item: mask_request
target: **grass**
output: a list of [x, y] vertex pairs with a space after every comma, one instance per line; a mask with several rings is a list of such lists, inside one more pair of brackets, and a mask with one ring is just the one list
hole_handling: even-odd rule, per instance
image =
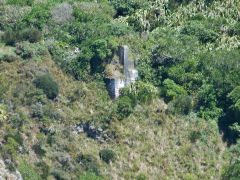
[[[44, 147], [47, 152], [43, 159], [46, 163], [52, 167], [56, 166], [57, 162], [54, 158], [55, 152], [64, 152], [70, 155], [74, 159], [79, 151], [85, 154], [90, 154], [94, 156], [100, 164], [100, 170], [102, 174], [111, 179], [135, 179], [139, 173], [144, 173], [150, 179], [184, 179], [186, 173], [190, 173], [189, 176], [195, 176], [201, 179], [207, 179], [211, 177], [218, 180], [220, 177], [221, 168], [225, 163], [221, 155], [224, 151], [226, 146], [221, 140], [216, 123], [211, 122], [207, 122], [194, 116], [170, 116], [164, 113], [167, 106], [162, 100], [156, 100], [149, 106], [137, 106], [132, 115], [122, 121], [112, 121], [109, 128], [116, 135], [116, 139], [113, 139], [109, 142], [100, 143], [90, 138], [87, 138], [85, 134], [74, 135], [70, 128], [75, 122], [79, 122], [78, 118], [84, 119], [91, 118], [91, 111], [93, 115], [100, 110], [99, 107], [111, 103], [110, 99], [103, 102], [94, 82], [88, 84], [74, 80], [68, 75], [61, 71], [49, 57], [43, 57], [41, 61], [36, 61], [5, 63], [1, 63], [0, 73], [5, 75], [11, 83], [6, 95], [8, 101], [12, 100], [12, 89], [17, 83], [22, 82], [28, 83], [32, 88], [31, 82], [38, 73], [47, 68], [47, 70], [59, 84], [59, 101], [54, 102], [47, 101], [47, 103], [51, 103], [54, 109], [59, 109], [62, 113], [62, 123], [52, 122], [50, 126], [56, 130], [55, 140], [52, 146], [45, 144]], [[31, 118], [31, 106], [18, 104], [16, 109], [21, 109], [27, 116], [27, 122], [22, 129], [22, 134], [25, 140], [23, 145], [30, 151], [32, 151], [32, 147], [37, 141], [45, 142], [47, 138], [43, 133], [39, 141], [39, 130], [40, 124]], [[98, 154], [101, 149], [112, 149], [116, 154], [116, 160], [109, 165], [101, 161]], [[33, 153], [26, 156], [26, 161], [33, 165], [34, 163], [42, 160]], [[192, 143], [188, 133], [194, 130], [200, 132], [201, 136]], [[80, 90], [81, 97], [72, 102], [69, 98], [76, 90]], [[33, 76], [25, 77], [27, 72], [31, 72]], [[74, 177], [71, 172], [67, 172], [69, 176]], [[8, 127], [4, 132], [10, 131]], [[63, 132], [68, 132], [67, 137]], [[68, 149], [66, 152], [63, 147]], [[98, 90], [103, 94], [102, 90]]]

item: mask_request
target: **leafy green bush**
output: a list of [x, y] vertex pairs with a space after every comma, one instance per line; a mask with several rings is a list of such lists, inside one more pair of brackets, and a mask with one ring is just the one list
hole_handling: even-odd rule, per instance
[[229, 108], [235, 112], [235, 119], [239, 119], [240, 115], [240, 86], [238, 86], [234, 88], [227, 96], [227, 98], [231, 101], [232, 105]]
[[118, 119], [121, 120], [127, 117], [133, 112], [133, 108], [135, 103], [129, 96], [121, 96], [123, 97], [119, 97], [117, 100], [117, 102], [118, 108], [117, 106]]
[[91, 155], [89, 154], [85, 155], [81, 153], [79, 154], [78, 154], [76, 159], [77, 163], [82, 165], [86, 171], [91, 172], [97, 175], [99, 175], [99, 164], [97, 162], [96, 158], [95, 158]]
[[56, 80], [55, 82], [51, 75], [47, 73], [48, 74], [41, 75], [39, 76], [33, 81], [37, 88], [38, 88], [42, 89], [45, 94], [46, 94], [49, 99], [53, 99], [56, 98], [59, 92], [58, 82], [57, 84]]
[[13, 62], [21, 60], [22, 59], [17, 56], [13, 55], [5, 55], [1, 57], [0, 58], [0, 62], [3, 61], [10, 63]]
[[12, 5], [25, 6], [32, 6], [34, 1], [35, 0], [8, 0], [7, 3]]
[[238, 162], [239, 163], [235, 163], [225, 167], [223, 170], [222, 175], [222, 179], [225, 180], [235, 180], [240, 179], [240, 163]]
[[148, 180], [148, 178], [146, 174], [144, 173], [140, 173], [136, 178], [136, 180]]
[[42, 147], [42, 143], [36, 143], [35, 146], [34, 144], [32, 148], [36, 154], [41, 157], [45, 156], [46, 152]]
[[4, 33], [2, 37], [2, 39], [6, 44], [7, 45], [13, 45], [18, 42], [25, 41], [29, 41], [31, 43], [39, 42], [42, 38], [42, 34], [39, 30], [32, 28], [29, 29], [25, 29], [21, 31], [17, 31], [9, 30]]
[[115, 155], [114, 151], [108, 149], [104, 149], [99, 152], [99, 157], [104, 161], [107, 163], [111, 162], [109, 161], [114, 161], [115, 159]]
[[166, 101], [167, 102], [168, 102], [175, 99], [179, 97], [186, 96], [187, 96], [187, 92], [183, 89], [184, 88], [176, 84], [173, 80], [169, 79], [165, 79], [163, 83], [163, 88], [162, 93]]
[[38, 169], [38, 173], [41, 172], [41, 175], [42, 179], [47, 179], [48, 175], [49, 177], [49, 171], [50, 173], [49, 169], [50, 169], [48, 165], [44, 162], [38, 162], [36, 163], [35, 164], [35, 165]]
[[[7, 5], [1, 6], [0, 4], [0, 29], [3, 30], [13, 29], [14, 30], [18, 29], [19, 24], [24, 16], [31, 11], [31, 7], [26, 6], [22, 7], [18, 6]], [[16, 2], [13, 0], [12, 0], [12, 1]], [[20, 1], [22, 0], [18, 0]]]
[[5, 44], [8, 45], [13, 45], [20, 40], [19, 39], [18, 33], [11, 30], [9, 30], [5, 32], [2, 37], [3, 42], [7, 43]]
[[41, 41], [42, 37], [42, 32], [37, 29], [31, 28], [29, 29], [25, 29], [19, 33], [21, 35], [19, 35], [21, 40], [27, 41], [27, 40], [31, 43], [35, 43]]
[[8, 134], [4, 136], [4, 139], [7, 141], [8, 138], [13, 138], [19, 145], [23, 145], [23, 139], [20, 133], [15, 133], [17, 134]]
[[191, 131], [189, 135], [189, 140], [193, 143], [195, 143], [199, 138], [200, 140], [201, 134], [201, 132], [197, 131], [193, 130], [195, 131]]
[[64, 3], [56, 5], [52, 11], [51, 10], [51, 15], [54, 22], [58, 24], [62, 24], [66, 23], [71, 22], [75, 19], [74, 18], [72, 15], [73, 11], [73, 9], [72, 5], [71, 5], [67, 3]]
[[48, 56], [49, 54], [48, 50], [47, 49], [44, 45], [45, 44], [40, 43], [36, 43], [32, 44], [26, 41], [22, 41], [24, 42], [16, 43], [16, 53], [18, 53], [23, 59], [27, 59], [40, 60], [44, 56]]
[[58, 180], [70, 180], [66, 174], [62, 171], [56, 170], [54, 170], [50, 173]]
[[134, 13], [136, 9], [140, 9], [144, 5], [144, 1], [142, 0], [131, 0], [133, 1], [125, 0], [120, 1], [118, 0], [112, 0], [111, 3], [113, 6], [117, 11], [117, 16], [123, 16], [130, 15]]
[[193, 35], [197, 37], [198, 37], [199, 41], [203, 43], [212, 42], [213, 42], [218, 38], [218, 34], [212, 30], [210, 29], [205, 28], [199, 21], [193, 21], [187, 24], [182, 28], [181, 33], [189, 35]]
[[209, 119], [212, 118], [216, 118], [220, 117], [222, 113], [222, 109], [217, 107], [217, 104], [216, 93], [212, 84], [208, 84], [204, 83], [198, 92], [197, 99], [198, 97], [198, 105], [197, 107], [199, 116], [203, 118]]
[[50, 12], [49, 7], [50, 9], [50, 4], [49, 4], [45, 3], [47, 4], [42, 4], [34, 6], [29, 13], [24, 16], [22, 22], [19, 26], [26, 27], [33, 27], [38, 29], [41, 30], [44, 28], [50, 17]]
[[171, 113], [179, 114], [183, 114], [187, 115], [188, 114], [192, 111], [194, 107], [194, 103], [193, 99], [188, 96], [181, 96], [183, 97], [179, 97], [172, 101], [168, 104], [168, 109], [167, 111]]
[[123, 96], [127, 96], [131, 98], [133, 103], [132, 102], [132, 106], [136, 106], [135, 105], [137, 102], [145, 104], [147, 103], [151, 103], [152, 102], [154, 98], [156, 98], [158, 92], [156, 87], [155, 87], [150, 83], [145, 83], [141, 81], [138, 81], [130, 86], [129, 88], [125, 88], [121, 89], [121, 95]]

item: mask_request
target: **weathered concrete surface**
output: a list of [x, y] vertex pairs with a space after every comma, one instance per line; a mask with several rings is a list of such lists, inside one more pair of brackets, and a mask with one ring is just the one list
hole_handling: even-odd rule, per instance
[[135, 68], [134, 70], [134, 62], [133, 60], [129, 60], [129, 55], [128, 57], [129, 50], [128, 46], [119, 46], [118, 51], [119, 61], [122, 66], [123, 66], [124, 74], [124, 78], [120, 78], [120, 77], [112, 79], [110, 79], [109, 88], [109, 92], [112, 98], [116, 98], [119, 97], [120, 89], [124, 87], [126, 87], [132, 83], [134, 83], [136, 80], [138, 76], [138, 72]]

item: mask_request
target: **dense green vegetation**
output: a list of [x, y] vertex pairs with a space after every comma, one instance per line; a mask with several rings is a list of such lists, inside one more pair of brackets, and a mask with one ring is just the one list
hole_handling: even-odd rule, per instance
[[[11, 172], [18, 170], [24, 179], [97, 179], [185, 179], [239, 179], [240, 130], [240, 1], [236, 0], [159, 0], [155, 1], [137, 0], [101, 0], [97, 1], [91, 0], [0, 0], [0, 149], [0, 157]], [[111, 99], [106, 89], [106, 78], [110, 76], [109, 68], [121, 69], [117, 55], [118, 45], [128, 45], [131, 51], [129, 57], [134, 60], [139, 72], [139, 78], [137, 82], [122, 90], [119, 99]]]

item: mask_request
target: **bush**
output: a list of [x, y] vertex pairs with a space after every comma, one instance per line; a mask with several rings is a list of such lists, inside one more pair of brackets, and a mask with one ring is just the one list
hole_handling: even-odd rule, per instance
[[187, 115], [188, 114], [193, 110], [194, 106], [194, 102], [192, 98], [188, 96], [184, 96], [177, 98], [171, 102], [170, 103], [168, 106], [168, 112], [173, 113], [179, 114], [183, 114]]
[[191, 21], [191, 22], [187, 24], [182, 28], [181, 33], [189, 35], [193, 35], [197, 37], [198, 38], [200, 42], [205, 43], [209, 42], [213, 42], [218, 38], [218, 34], [212, 30], [210, 29], [208, 29], [201, 24], [200, 21]]
[[148, 178], [145, 173], [140, 173], [136, 178], [136, 180], [148, 180]]
[[2, 6], [0, 4], [0, 28], [1, 30], [14, 29], [14, 31], [18, 27], [20, 22], [25, 15], [31, 11], [31, 8], [26, 6], [25, 7], [15, 6], [8, 5]]
[[133, 84], [128, 88], [121, 89], [121, 95], [123, 95], [127, 96], [131, 98], [133, 103], [132, 102], [132, 106], [135, 106], [136, 102], [137, 100], [137, 102], [145, 104], [148, 103], [148, 104], [152, 102], [155, 97], [157, 96], [158, 92], [157, 88], [155, 87], [150, 83], [145, 83], [141, 81], [139, 81]]
[[222, 112], [222, 109], [217, 107], [217, 101], [216, 92], [213, 85], [211, 84], [204, 83], [199, 90], [197, 95], [198, 101], [198, 105], [197, 107], [198, 111], [198, 115], [203, 118], [208, 119], [214, 118], [216, 119], [221, 116]]
[[29, 13], [24, 16], [21, 25], [21, 27], [33, 27], [38, 29], [41, 30], [44, 28], [48, 21], [50, 17], [50, 4], [46, 3], [47, 4], [41, 4], [33, 7]]
[[114, 151], [108, 149], [104, 149], [99, 152], [99, 157], [104, 161], [107, 163], [111, 162], [109, 161], [114, 161], [115, 159], [115, 155]]
[[17, 53], [24, 59], [28, 59], [32, 58], [34, 60], [40, 60], [42, 56], [48, 56], [49, 54], [49, 53], [47, 49], [44, 45], [40, 43], [36, 43], [32, 44], [26, 41], [20, 43], [16, 43], [16, 49], [17, 47], [16, 53]]
[[54, 170], [50, 173], [58, 180], [70, 180], [70, 178], [68, 178], [68, 176], [62, 171]]
[[225, 180], [235, 180], [240, 179], [240, 163], [238, 162], [239, 163], [235, 163], [231, 165], [227, 166], [223, 169], [222, 175], [222, 179]]
[[112, 0], [111, 3], [113, 6], [117, 11], [117, 15], [119, 16], [123, 16], [130, 15], [134, 13], [136, 9], [140, 9], [144, 5], [144, 1], [142, 0], [131, 0], [133, 1], [125, 0], [120, 1], [118, 0]]
[[35, 162], [35, 166], [38, 168], [38, 172], [41, 172], [41, 175], [42, 179], [47, 179], [47, 178], [49, 175], [49, 169], [50, 169], [48, 165], [44, 162], [37, 162], [36, 164]]
[[133, 107], [134, 102], [133, 101], [130, 97], [126, 96], [121, 96], [123, 97], [119, 97], [117, 100], [117, 102], [118, 108], [117, 106], [118, 119], [121, 120], [127, 117], [133, 112], [133, 109], [134, 105]]
[[35, 0], [8, 0], [7, 3], [8, 4], [20, 6], [32, 6], [34, 1]]
[[7, 141], [8, 138], [13, 138], [19, 145], [23, 145], [23, 139], [20, 133], [15, 133], [17, 134], [12, 135], [14, 134], [8, 134], [4, 136], [5, 141]]
[[162, 92], [164, 96], [166, 102], [168, 102], [175, 99], [179, 97], [186, 96], [187, 96], [187, 92], [179, 85], [176, 84], [173, 80], [169, 79], [165, 79], [163, 83], [163, 88], [164, 86], [163, 92]]
[[196, 130], [192, 131], [189, 135], [189, 140], [193, 143], [195, 143], [199, 138], [200, 140], [201, 134], [199, 131], [194, 131]]
[[62, 24], [66, 23], [71, 22], [75, 19], [74, 18], [72, 15], [73, 11], [73, 7], [69, 4], [67, 3], [63, 3], [61, 4], [60, 4], [55, 7], [54, 8], [51, 12], [51, 14], [53, 21], [57, 23], [58, 24]]
[[5, 44], [7, 45], [11, 45], [11, 46], [15, 44], [15, 43], [19, 41], [19, 38], [18, 33], [15, 32], [11, 30], [9, 30], [5, 32], [2, 37], [3, 42], [7, 43]]
[[46, 74], [39, 76], [33, 81], [37, 88], [38, 88], [42, 89], [45, 94], [46, 94], [49, 99], [53, 99], [56, 98], [59, 92], [58, 82], [54, 81], [51, 75], [47, 73], [48, 74]]
[[28, 40], [30, 43], [35, 43], [41, 41], [42, 37], [42, 32], [37, 29], [31, 28], [30, 29], [26, 29], [20, 32], [20, 36], [19, 34], [21, 40], [26, 41]]
[[4, 33], [2, 37], [2, 39], [6, 44], [7, 45], [12, 45], [12, 47], [15, 43], [23, 41], [29, 41], [31, 43], [35, 43], [41, 41], [42, 37], [42, 35], [41, 31], [38, 30], [33, 28], [29, 28], [31, 29], [25, 29], [21, 31], [17, 31], [9, 30]]
[[4, 56], [0, 58], [0, 62], [3, 61], [10, 63], [13, 62], [21, 60], [22, 59], [17, 56], [13, 55], [4, 55]]
[[45, 156], [46, 152], [42, 147], [42, 144], [40, 143], [36, 143], [36, 144], [32, 146], [32, 148], [37, 155], [41, 157]]
[[99, 166], [97, 162], [96, 157], [95, 159], [92, 155], [86, 154], [88, 155], [85, 155], [81, 153], [82, 154], [78, 154], [76, 159], [77, 163], [82, 165], [86, 171], [91, 172], [97, 175], [99, 175]]

